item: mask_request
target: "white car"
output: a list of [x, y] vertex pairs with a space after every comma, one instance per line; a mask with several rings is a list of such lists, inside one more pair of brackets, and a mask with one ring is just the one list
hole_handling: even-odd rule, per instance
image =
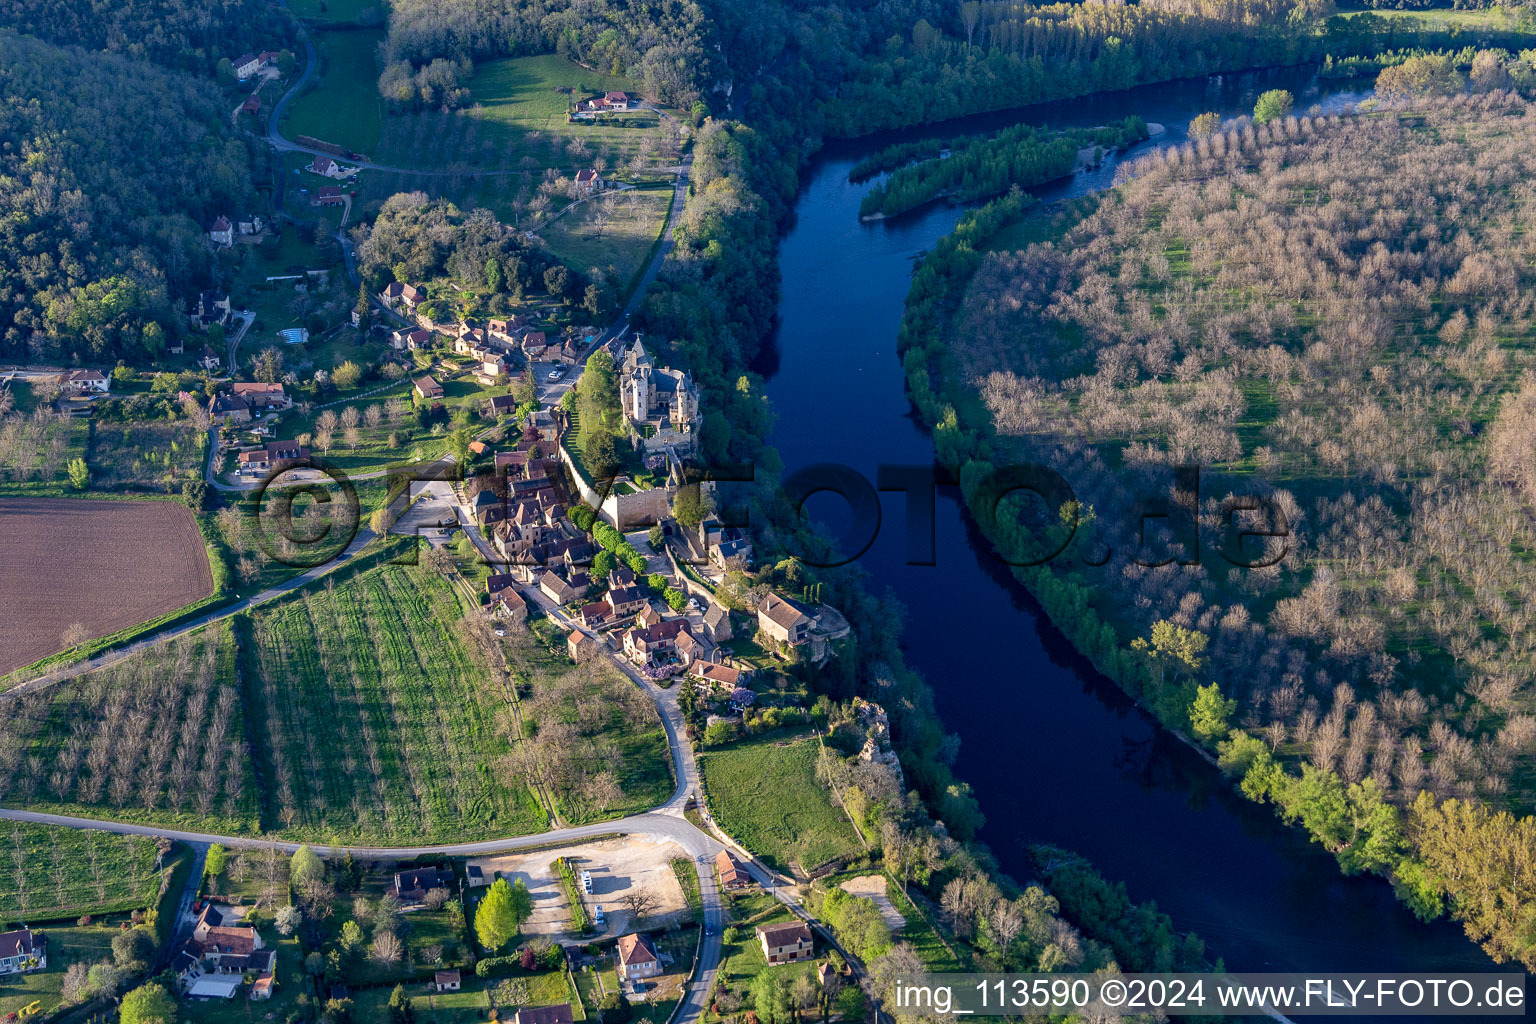
[[546, 380], [551, 383], [559, 381], [564, 376], [564, 370], [556, 368], [558, 369], [553, 369], [546, 375]]

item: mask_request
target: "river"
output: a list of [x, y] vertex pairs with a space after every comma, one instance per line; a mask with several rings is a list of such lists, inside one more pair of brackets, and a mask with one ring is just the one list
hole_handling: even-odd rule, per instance
[[[1080, 852], [1139, 901], [1154, 900], [1182, 930], [1196, 930], [1233, 970], [1488, 970], [1493, 965], [1452, 923], [1420, 924], [1397, 902], [1384, 880], [1342, 877], [1332, 858], [1263, 808], [1243, 800], [1211, 766], [1161, 728], [1078, 655], [980, 544], [953, 489], [942, 489], [937, 511], [936, 566], [907, 566], [902, 495], [884, 494], [882, 533], [860, 561], [873, 593], [893, 592], [908, 610], [904, 644], [910, 662], [932, 685], [944, 723], [963, 740], [956, 769], [975, 789], [988, 820], [981, 837], [1015, 876], [1025, 871], [1024, 845], [1044, 840]], [[781, 247], [782, 293], [775, 344], [760, 362], [778, 421], [771, 437], [789, 471], [815, 462], [842, 462], [874, 481], [878, 463], [931, 463], [934, 446], [905, 398], [895, 340], [915, 256], [952, 228], [964, 210], [943, 203], [880, 223], [858, 223], [859, 200], [870, 185], [850, 185], [846, 173], [860, 157], [902, 136], [890, 135], [826, 147], [804, 173], [794, 222]], [[1250, 112], [1258, 91], [1289, 87], [1301, 113], [1316, 104], [1332, 110], [1362, 98], [1343, 84], [1323, 83], [1293, 68], [1169, 84], [969, 119], [937, 130], [942, 135], [1015, 123], [1094, 125], [1135, 113], [1168, 129], [1128, 155], [1185, 140], [1188, 121], [1208, 108], [1229, 116]], [[1111, 185], [1117, 160], [1036, 193], [1047, 201]], [[836, 529], [847, 523], [841, 500], [825, 495], [812, 498], [809, 511]]]

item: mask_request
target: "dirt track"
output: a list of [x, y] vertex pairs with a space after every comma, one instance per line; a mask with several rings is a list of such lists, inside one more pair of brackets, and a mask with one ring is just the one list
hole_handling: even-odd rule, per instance
[[203, 539], [190, 510], [178, 502], [33, 498], [0, 498], [0, 675], [62, 650], [64, 632], [79, 623], [88, 638], [101, 637], [164, 614], [211, 595], [213, 586]]

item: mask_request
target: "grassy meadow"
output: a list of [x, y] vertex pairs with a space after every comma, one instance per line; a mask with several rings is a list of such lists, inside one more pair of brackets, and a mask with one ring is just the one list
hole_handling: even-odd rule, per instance
[[863, 849], [850, 823], [815, 776], [818, 745], [813, 737], [796, 740], [747, 740], [699, 754], [699, 763], [710, 807], [723, 829], [777, 870], [790, 872], [796, 864], [808, 870], [833, 858], [858, 853]]
[[151, 907], [159, 895], [160, 873], [156, 868], [157, 852], [153, 839], [16, 822], [3, 822], [0, 831], [0, 926], [139, 909]]
[[384, 106], [377, 90], [379, 70], [375, 60], [377, 46], [384, 40], [384, 32], [376, 30], [339, 30], [320, 32], [318, 36], [321, 65], [319, 82], [290, 106], [282, 125], [284, 135], [292, 140], [301, 135], [307, 135], [372, 156], [379, 145]]
[[552, 254], [572, 266], [604, 269], [619, 288], [627, 288], [644, 265], [664, 226], [673, 193], [670, 181], [659, 181], [575, 204], [537, 231]]

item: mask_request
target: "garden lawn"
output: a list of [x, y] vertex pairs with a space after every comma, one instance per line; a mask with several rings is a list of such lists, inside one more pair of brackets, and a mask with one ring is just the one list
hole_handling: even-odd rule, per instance
[[338, 30], [318, 33], [321, 62], [321, 76], [318, 86], [298, 98], [292, 105], [282, 123], [283, 134], [295, 143], [300, 135], [310, 136], [369, 156], [378, 148], [383, 107], [377, 88], [379, 70], [375, 62], [375, 52], [385, 33], [375, 30]]
[[419, 568], [380, 566], [350, 580], [254, 614], [243, 650], [250, 732], [263, 754], [262, 821], [286, 833], [329, 842], [333, 837], [357, 843], [445, 842], [542, 831], [548, 825], [529, 796], [500, 764], [509, 749], [500, 723], [507, 705], [480, 662], [457, 640], [462, 608], [450, 583]]
[[813, 737], [794, 741], [748, 740], [700, 753], [699, 762], [710, 808], [727, 833], [781, 872], [797, 864], [808, 870], [836, 857], [857, 854], [862, 848], [850, 823], [815, 776], [818, 745]]
[[60, 1005], [64, 976], [69, 966], [76, 962], [89, 964], [102, 960], [112, 960], [111, 940], [118, 932], [118, 918], [101, 920], [84, 927], [71, 923], [34, 928], [48, 939], [48, 967], [42, 971], [0, 976], [0, 1020], [38, 1000], [41, 1004], [40, 1009], [44, 1014]]

